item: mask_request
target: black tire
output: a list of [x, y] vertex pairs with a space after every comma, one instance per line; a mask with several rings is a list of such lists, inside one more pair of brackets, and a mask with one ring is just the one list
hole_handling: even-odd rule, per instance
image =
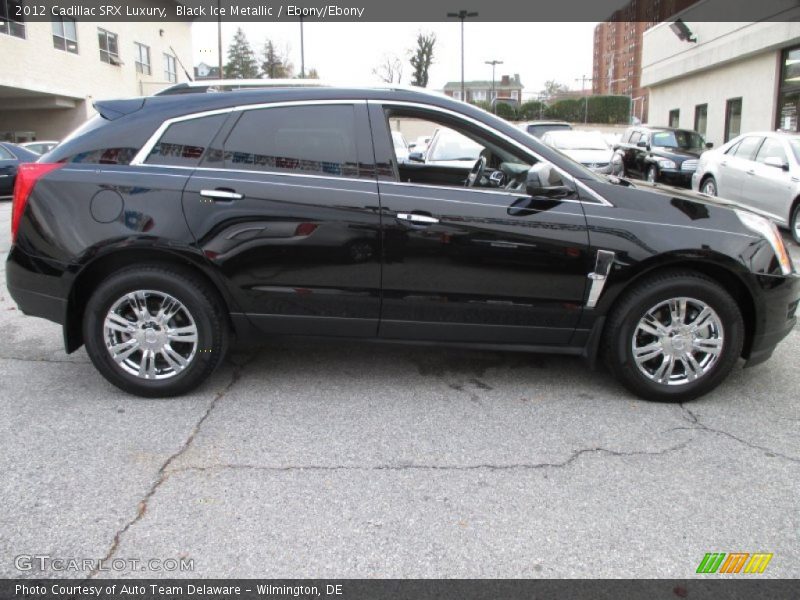
[[[228, 321], [218, 294], [202, 279], [178, 267], [153, 265], [127, 268], [103, 280], [92, 294], [86, 306], [83, 321], [83, 336], [87, 351], [95, 367], [109, 382], [126, 392], [143, 397], [170, 397], [183, 394], [197, 387], [218, 367], [226, 355], [229, 339]], [[129, 372], [115, 360], [106, 344], [106, 317], [111, 309], [128, 294], [140, 290], [146, 290], [171, 297], [181, 303], [191, 319], [196, 330], [195, 342], [171, 342], [177, 348], [194, 347], [184, 367], [163, 379], [146, 379]], [[171, 370], [164, 360], [166, 356], [153, 354], [153, 366], [158, 359], [166, 370]], [[137, 358], [135, 352], [131, 360]]]
[[[610, 370], [625, 387], [645, 400], [665, 402], [682, 402], [694, 399], [712, 390], [725, 379], [740, 357], [744, 339], [744, 324], [741, 312], [735, 300], [716, 282], [700, 274], [689, 271], [670, 271], [647, 277], [621, 297], [609, 316], [604, 332], [603, 347], [604, 358]], [[636, 362], [633, 348], [635, 336], [642, 335], [639, 324], [648, 311], [662, 302], [678, 298], [687, 298], [712, 308], [721, 324], [722, 335], [721, 348], [716, 358], [708, 364], [707, 370], [695, 380], [677, 384], [660, 383], [645, 375]], [[681, 363], [676, 370], [684, 372], [684, 377], [688, 376], [686, 365]], [[653, 369], [657, 371], [658, 358], [654, 358], [652, 363], [646, 363], [644, 368], [651, 364], [655, 365]], [[684, 348], [685, 341], [679, 341]]]
[[716, 180], [713, 176], [709, 176], [704, 178], [700, 185], [699, 191], [704, 194], [710, 196], [714, 197], [718, 196], [718, 188]]
[[646, 181], [653, 183], [658, 183], [658, 170], [655, 164], [651, 164], [648, 168], [646, 174]]
[[792, 238], [796, 244], [800, 244], [800, 202], [798, 202], [794, 208], [789, 222], [789, 228]]

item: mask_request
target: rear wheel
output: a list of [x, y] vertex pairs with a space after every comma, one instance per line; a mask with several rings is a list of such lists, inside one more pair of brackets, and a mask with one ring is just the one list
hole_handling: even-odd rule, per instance
[[108, 381], [127, 392], [146, 397], [163, 397], [179, 395], [196, 387], [209, 376], [222, 360], [227, 348], [228, 334], [227, 321], [216, 295], [205, 282], [179, 269], [152, 266], [127, 269], [104, 280], [93, 293], [86, 307], [83, 332], [87, 351], [94, 365]]
[[707, 177], [702, 183], [700, 188], [700, 192], [706, 195], [715, 197], [718, 193], [716, 180], [712, 177]]
[[652, 183], [656, 183], [658, 178], [658, 171], [656, 165], [650, 165], [647, 171], [646, 178], [648, 182]]
[[669, 272], [645, 279], [623, 297], [611, 314], [605, 332], [605, 358], [612, 372], [630, 390], [647, 400], [674, 402], [691, 400], [712, 390], [728, 375], [741, 353], [744, 336], [744, 325], [741, 313], [734, 299], [715, 282], [701, 275], [688, 272]]

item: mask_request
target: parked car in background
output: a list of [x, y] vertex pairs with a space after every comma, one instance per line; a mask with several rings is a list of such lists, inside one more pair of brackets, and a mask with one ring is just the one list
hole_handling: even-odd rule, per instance
[[[23, 313], [59, 322], [67, 353], [85, 345], [91, 362], [114, 386], [142, 396], [161, 397], [185, 393], [208, 378], [234, 343], [266, 342], [280, 335], [327, 336], [567, 354], [603, 362], [630, 390], [649, 400], [682, 402], [719, 386], [742, 357], [751, 365], [765, 361], [796, 323], [800, 281], [774, 222], [708, 196], [597, 175], [498, 117], [464, 103], [423, 91], [352, 88], [283, 88], [96, 102], [97, 115], [39, 162], [21, 165], [13, 203], [10, 247], [5, 269], [7, 288]], [[415, 117], [442, 128], [439, 142], [458, 146], [446, 156], [472, 166], [396, 162], [390, 122]]]
[[611, 172], [611, 160], [613, 153], [613, 149], [607, 142], [603, 135], [598, 132], [571, 130], [553, 130], [545, 133], [541, 139], [544, 143], [562, 152], [577, 162], [598, 173], [607, 174]]
[[53, 149], [59, 142], [57, 141], [33, 141], [20, 144], [19, 145], [24, 148], [39, 155], [43, 155]]
[[612, 162], [612, 173], [623, 177], [645, 179], [653, 184], [659, 182], [690, 188], [692, 177], [697, 167], [699, 157], [709, 146], [699, 133], [690, 130], [662, 127], [636, 126], [626, 130], [615, 150]]
[[710, 196], [719, 196], [756, 209], [766, 214], [780, 225], [788, 228], [795, 242], [800, 243], [800, 138], [797, 134], [768, 132], [757, 132], [741, 135], [717, 149], [706, 152], [702, 155], [692, 182], [692, 188]]
[[425, 154], [432, 137], [430, 134], [426, 136], [418, 136], [413, 142], [409, 143], [409, 150]]
[[407, 162], [409, 155], [409, 147], [405, 138], [401, 132], [394, 130], [391, 133], [396, 157], [398, 162]]
[[571, 130], [572, 126], [568, 122], [562, 121], [551, 121], [542, 120], [519, 123], [518, 125], [522, 130], [537, 138], [540, 138], [549, 131], [558, 131]]
[[424, 154], [413, 151], [410, 156], [411, 161], [422, 162], [428, 165], [438, 165], [448, 167], [455, 167], [459, 169], [470, 169], [475, 163], [484, 148], [466, 136], [446, 127], [441, 127], [436, 130]]
[[6, 142], [0, 142], [0, 198], [9, 198], [13, 191], [16, 175], [20, 164], [28, 162], [35, 162], [40, 156], [18, 145]]

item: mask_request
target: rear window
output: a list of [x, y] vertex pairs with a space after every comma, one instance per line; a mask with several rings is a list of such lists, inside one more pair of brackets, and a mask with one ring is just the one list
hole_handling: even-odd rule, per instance
[[211, 115], [177, 122], [170, 125], [155, 145], [145, 160], [146, 164], [193, 167], [198, 165], [210, 143], [226, 118], [227, 114]]
[[330, 105], [255, 109], [243, 113], [225, 142], [223, 151], [225, 168], [272, 172], [284, 172], [330, 176], [358, 177], [359, 171], [355, 135], [355, 117], [353, 105]]

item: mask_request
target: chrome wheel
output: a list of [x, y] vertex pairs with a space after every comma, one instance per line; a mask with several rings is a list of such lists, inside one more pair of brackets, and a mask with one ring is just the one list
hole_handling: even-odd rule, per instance
[[113, 360], [125, 371], [140, 378], [152, 380], [168, 379], [177, 375], [190, 365], [196, 354], [198, 341], [197, 327], [191, 314], [181, 302], [169, 294], [152, 290], [137, 290], [120, 298], [112, 305], [105, 318], [103, 329], [106, 347]]
[[638, 323], [634, 331], [632, 341], [632, 353], [639, 371], [649, 379], [663, 385], [682, 385], [696, 381], [708, 373], [720, 357], [723, 349], [724, 333], [721, 319], [711, 307], [702, 301], [685, 297], [680, 297], [661, 302], [648, 310]]
[[708, 179], [703, 185], [701, 191], [704, 194], [710, 196], [717, 196], [717, 193], [715, 181], [712, 179]]

